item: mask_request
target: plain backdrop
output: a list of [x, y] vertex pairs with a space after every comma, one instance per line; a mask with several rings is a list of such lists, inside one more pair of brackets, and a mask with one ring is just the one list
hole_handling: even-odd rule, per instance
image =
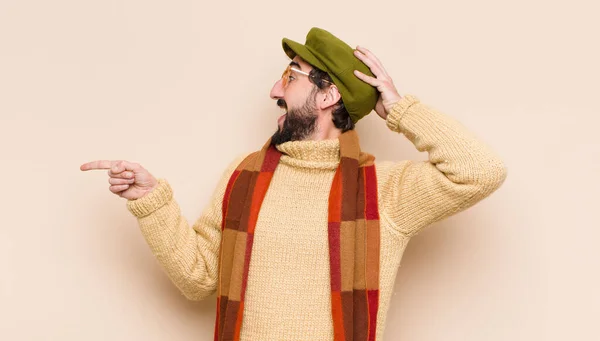
[[[280, 47], [283, 36], [302, 42], [313, 25], [328, 30], [352, 45], [366, 46], [382, 60], [401, 94], [414, 94], [423, 102], [459, 120], [496, 151], [508, 166], [508, 179], [498, 191], [469, 210], [430, 227], [410, 241], [396, 281], [384, 340], [422, 341], [445, 340], [594, 340], [600, 313], [599, 196], [600, 187], [599, 90], [599, 8], [595, 1], [463, 1], [256, 1], [54, 0], [0, 0], [0, 209], [0, 340], [212, 340], [215, 311], [215, 296], [200, 302], [188, 302], [173, 286], [151, 254], [124, 200], [109, 192], [106, 171], [80, 172], [81, 163], [98, 159], [124, 159], [140, 163], [156, 176], [168, 179], [188, 221], [197, 219], [226, 165], [238, 155], [259, 149], [275, 128], [280, 111], [267, 94], [289, 61]], [[392, 133], [375, 113], [358, 123], [362, 146], [381, 160], [425, 159], [404, 136]]]

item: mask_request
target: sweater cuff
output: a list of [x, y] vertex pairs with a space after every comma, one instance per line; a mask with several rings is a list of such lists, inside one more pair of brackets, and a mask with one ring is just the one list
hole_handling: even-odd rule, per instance
[[389, 129], [396, 132], [401, 132], [401, 128], [400, 123], [401, 119], [411, 106], [420, 102], [416, 96], [410, 95], [404, 95], [392, 108], [386, 119], [386, 123]]
[[127, 207], [130, 212], [137, 217], [140, 218], [147, 216], [160, 208], [166, 204], [173, 198], [173, 190], [165, 179], [158, 179], [158, 184], [152, 191], [137, 199], [127, 201]]

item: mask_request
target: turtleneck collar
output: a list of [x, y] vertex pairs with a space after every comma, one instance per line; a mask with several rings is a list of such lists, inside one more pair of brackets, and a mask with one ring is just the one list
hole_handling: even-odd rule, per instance
[[280, 160], [283, 163], [294, 167], [320, 169], [336, 169], [339, 163], [340, 158], [339, 153], [340, 147], [338, 138], [318, 141], [309, 140], [303, 141], [291, 141], [281, 144], [275, 147], [283, 154]]

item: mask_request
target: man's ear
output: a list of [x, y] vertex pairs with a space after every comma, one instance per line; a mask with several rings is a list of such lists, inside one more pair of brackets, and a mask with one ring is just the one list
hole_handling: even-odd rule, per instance
[[341, 98], [341, 95], [338, 89], [335, 85], [331, 85], [324, 91], [322, 93], [320, 97], [319, 103], [317, 103], [320, 109], [323, 110], [327, 109], [333, 106], [338, 103]]

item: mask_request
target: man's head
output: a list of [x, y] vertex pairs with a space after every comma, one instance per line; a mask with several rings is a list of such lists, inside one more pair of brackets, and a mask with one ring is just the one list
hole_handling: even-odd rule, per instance
[[354, 128], [354, 123], [372, 110], [377, 100], [377, 93], [375, 89], [354, 76], [353, 71], [359, 70], [366, 74], [371, 74], [367, 66], [355, 57], [352, 48], [328, 32], [314, 27], [307, 35], [305, 46], [285, 38], [283, 40], [283, 49], [292, 60], [281, 79], [275, 83], [271, 92], [271, 98], [276, 99], [279, 106], [287, 110], [287, 114], [279, 118], [277, 131], [272, 138], [272, 144], [278, 144], [289, 141], [310, 139], [317, 140], [337, 137], [340, 133]]
[[271, 91], [270, 97], [276, 100], [279, 107], [286, 110], [285, 114], [278, 119], [278, 129], [272, 137], [272, 144], [277, 145], [288, 141], [307, 140], [311, 139], [317, 140], [337, 137], [340, 133], [354, 128], [354, 123], [346, 110], [339, 91], [327, 73], [314, 67], [307, 63], [298, 56], [295, 56], [284, 72], [281, 79], [276, 82]]

